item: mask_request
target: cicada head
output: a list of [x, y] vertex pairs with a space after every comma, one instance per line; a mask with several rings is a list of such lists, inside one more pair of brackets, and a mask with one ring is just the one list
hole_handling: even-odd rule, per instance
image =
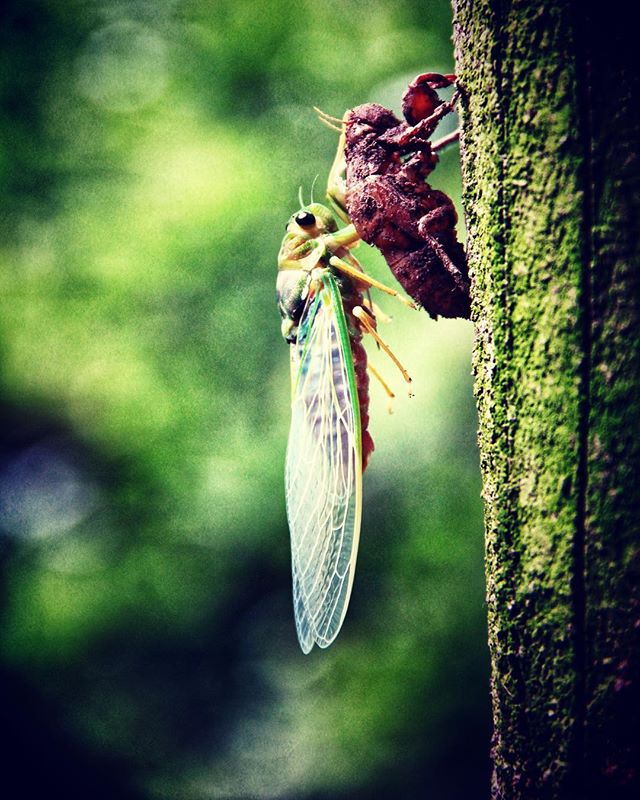
[[400, 121], [390, 110], [376, 103], [368, 103], [353, 107], [346, 117], [347, 141], [352, 142], [358, 138], [372, 134], [379, 135], [399, 125]]
[[315, 237], [327, 233], [331, 233], [337, 231], [337, 224], [330, 210], [325, 206], [319, 203], [311, 203], [297, 211], [290, 219], [287, 228], [289, 231], [292, 227], [301, 231], [308, 237]]
[[332, 233], [337, 230], [337, 224], [330, 210], [324, 205], [317, 203], [312, 203], [301, 208], [289, 218], [278, 258], [278, 270], [302, 269], [309, 271], [315, 267], [325, 254], [325, 247], [321, 238], [323, 234]]

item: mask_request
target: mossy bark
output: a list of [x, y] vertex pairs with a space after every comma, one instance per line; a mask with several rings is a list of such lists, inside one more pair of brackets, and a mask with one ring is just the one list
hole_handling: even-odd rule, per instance
[[487, 589], [494, 717], [493, 798], [640, 798], [640, 541], [638, 523], [640, 500], [640, 158], [640, 100], [636, 62], [640, 46], [626, 9], [616, 0], [602, 6], [594, 19], [585, 4], [563, 0], [454, 0], [454, 27], [458, 76], [462, 89], [462, 160], [476, 339], [474, 364], [486, 517]]

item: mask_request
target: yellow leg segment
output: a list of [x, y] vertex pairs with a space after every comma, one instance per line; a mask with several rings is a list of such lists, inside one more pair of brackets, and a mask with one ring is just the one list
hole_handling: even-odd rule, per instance
[[393, 414], [393, 402], [395, 395], [389, 386], [376, 369], [371, 364], [367, 364], [367, 369], [375, 379], [379, 382], [387, 396], [387, 410], [389, 414]]
[[352, 266], [342, 259], [336, 256], [332, 256], [329, 261], [331, 265], [348, 275], [369, 286], [377, 289], [397, 298], [403, 303], [413, 309], [417, 308], [411, 300], [402, 295], [396, 290], [386, 286], [365, 273]]
[[364, 302], [365, 308], [370, 311], [373, 317], [375, 318], [377, 322], [381, 322], [385, 324], [391, 323], [394, 318], [384, 312], [377, 304], [370, 299], [370, 297], [365, 297]]
[[400, 371], [404, 379], [407, 383], [411, 383], [412, 379], [407, 371], [397, 357], [390, 348], [379, 335], [376, 330], [371, 317], [363, 307], [359, 306], [355, 306], [352, 311], [353, 315], [360, 323], [364, 331], [368, 333], [372, 336], [379, 346], [391, 359]]
[[370, 364], [368, 364], [367, 367], [370, 372], [373, 376], [381, 385], [383, 389], [387, 395], [389, 399], [395, 398], [395, 394], [377, 370]]

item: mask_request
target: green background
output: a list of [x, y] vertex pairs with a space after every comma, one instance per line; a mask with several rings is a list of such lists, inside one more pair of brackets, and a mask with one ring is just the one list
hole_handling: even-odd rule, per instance
[[[3, 418], [0, 464], [1, 669], [7, 780], [19, 779], [23, 798], [62, 790], [67, 798], [444, 798], [485, 797], [488, 780], [489, 710], [483, 581], [480, 487], [470, 369], [472, 326], [463, 320], [435, 322], [384, 297], [378, 302], [395, 319], [381, 329], [415, 379], [411, 399], [391, 363], [369, 347], [372, 360], [399, 395], [390, 416], [381, 390], [372, 384], [371, 429], [377, 447], [365, 477], [365, 507], [358, 569], [349, 615], [335, 645], [304, 658], [297, 645], [291, 607], [288, 540], [283, 494], [283, 465], [289, 414], [288, 353], [280, 334], [274, 294], [277, 251], [301, 184], [306, 199], [315, 176], [318, 199], [335, 152], [336, 135], [318, 123], [312, 104], [338, 116], [355, 104], [373, 100], [398, 109], [402, 88], [420, 71], [452, 71], [451, 10], [446, 2], [205, 2], [10, 2], [2, 24], [0, 387]], [[433, 182], [459, 200], [458, 153], [456, 146], [444, 153]], [[382, 281], [394, 283], [380, 257], [362, 246], [357, 255]]]

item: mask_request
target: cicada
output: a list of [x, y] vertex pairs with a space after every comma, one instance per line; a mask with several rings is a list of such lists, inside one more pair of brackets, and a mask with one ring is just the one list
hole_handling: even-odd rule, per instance
[[377, 333], [374, 306], [363, 294], [372, 286], [397, 295], [365, 274], [350, 250], [360, 240], [352, 224], [339, 230], [331, 212], [324, 205], [314, 203], [303, 207], [290, 218], [278, 257], [277, 296], [284, 338], [290, 345], [291, 373], [291, 421], [285, 467], [286, 506], [290, 531], [295, 623], [299, 642], [305, 654], [316, 644], [323, 649], [334, 641], [343, 623], [352, 590], [362, 518], [362, 476], [374, 447], [368, 428], [369, 382], [366, 352], [362, 343], [363, 333], [370, 333], [398, 364], [397, 360]]
[[378, 247], [398, 281], [417, 303], [433, 316], [468, 318], [470, 313], [469, 280], [465, 252], [456, 235], [457, 214], [452, 200], [444, 193], [430, 186], [426, 179], [438, 164], [437, 150], [457, 138], [454, 133], [434, 143], [430, 138], [442, 118], [454, 110], [455, 98], [447, 102], [439, 98], [436, 90], [455, 84], [455, 76], [426, 73], [419, 76], [409, 85], [401, 100], [405, 121], [399, 120], [391, 111], [375, 103], [361, 105], [347, 111], [341, 120], [318, 110], [321, 120], [341, 133], [336, 156], [329, 178], [327, 193], [330, 202], [342, 220], [353, 224], [364, 241]]

